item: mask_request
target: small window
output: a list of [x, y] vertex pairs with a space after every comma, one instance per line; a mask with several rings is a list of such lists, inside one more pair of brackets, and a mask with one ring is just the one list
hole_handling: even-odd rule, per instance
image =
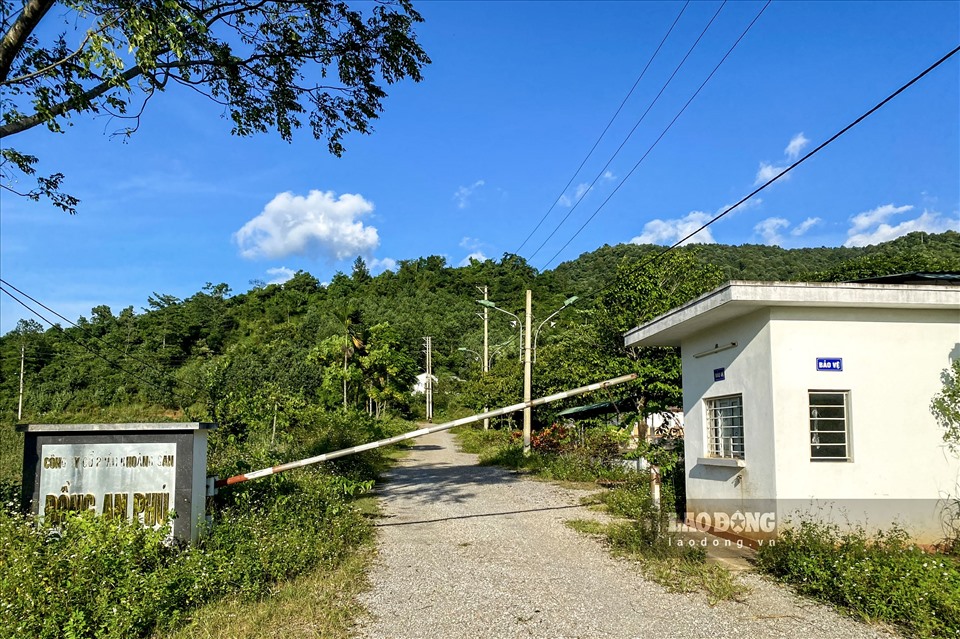
[[849, 443], [848, 430], [849, 426], [848, 411], [848, 392], [809, 391], [809, 407], [811, 454], [811, 461], [849, 461]]
[[709, 450], [709, 457], [744, 459], [744, 441], [742, 399], [741, 395], [724, 397], [705, 400], [707, 415]]

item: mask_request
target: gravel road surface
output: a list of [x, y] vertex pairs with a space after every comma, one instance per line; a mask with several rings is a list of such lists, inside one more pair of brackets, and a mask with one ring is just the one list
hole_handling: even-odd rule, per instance
[[613, 558], [598, 541], [583, 536], [563, 525], [565, 520], [599, 516], [577, 504], [583, 493], [523, 478], [504, 469], [476, 466], [476, 456], [458, 452], [452, 434], [442, 432], [419, 438], [410, 455], [401, 461], [379, 488], [385, 515], [379, 524], [379, 557], [370, 577], [371, 587], [362, 600], [369, 613], [356, 627], [358, 636], [373, 638], [430, 638], [525, 637], [578, 638], [650, 637], [660, 639], [702, 637], [839, 639], [895, 636], [888, 632], [842, 616], [827, 607], [811, 603], [752, 573], [739, 576], [752, 590], [745, 603], [725, 602], [711, 608], [702, 594], [674, 594], [642, 578], [635, 563]]

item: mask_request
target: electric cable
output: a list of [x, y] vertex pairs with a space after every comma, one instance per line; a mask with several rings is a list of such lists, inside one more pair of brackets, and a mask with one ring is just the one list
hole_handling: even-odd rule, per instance
[[577, 200], [559, 223], [528, 259], [532, 260], [568, 219], [607, 170], [610, 165], [617, 156], [658, 101], [674, 78], [680, 70], [718, 16], [726, 4], [726, 0], [724, 0], [691, 47], [662, 87], [657, 95], [647, 108], [616, 150], [586, 189], [582, 192]]
[[[116, 347], [97, 336], [92, 334], [84, 328], [73, 322], [57, 312], [5, 280], [0, 277], [0, 283], [4, 284], [24, 297], [59, 318], [73, 327], [83, 332], [86, 336], [95, 340], [110, 349], [122, 355], [163, 376], [169, 375], [169, 373], [142, 359], [121, 351]], [[182, 382], [198, 391], [202, 391], [203, 389], [185, 380]]]
[[544, 264], [543, 269], [547, 268], [559, 255], [583, 230], [596, 216], [632, 175], [646, 158], [663, 138], [719, 69], [758, 20], [773, 0], [767, 1], [710, 73], [667, 126], [630, 170], [594, 212], [554, 255]]
[[[841, 129], [835, 134], [737, 202], [712, 218], [697, 229], [661, 251], [648, 254], [635, 265], [630, 272], [635, 272], [650, 262], [659, 258], [678, 247], [755, 196], [859, 124], [959, 52], [960, 44], [923, 71], [882, 100], [866, 112]], [[613, 282], [592, 292], [584, 294], [583, 298], [595, 297], [614, 286]]]
[[639, 84], [678, 22], [691, 1], [687, 0], [665, 35], [648, 61], [637, 79], [585, 157], [546, 212], [514, 253], [518, 254], [537, 231], [553, 210], [560, 199], [571, 185], [612, 125]]
[[61, 327], [44, 316], [21, 300], [0, 285], [0, 291], [6, 294], [12, 299], [53, 328], [57, 329], [65, 336], [76, 344], [96, 357], [103, 360], [113, 367], [142, 382], [154, 387], [162, 392], [172, 392], [171, 389], [167, 389], [153, 381], [140, 376], [124, 367], [100, 353], [94, 350], [71, 335]]

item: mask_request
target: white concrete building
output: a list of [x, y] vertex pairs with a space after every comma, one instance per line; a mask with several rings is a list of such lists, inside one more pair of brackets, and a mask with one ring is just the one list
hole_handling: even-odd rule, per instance
[[960, 286], [829, 283], [772, 283], [733, 281], [626, 333], [626, 346], [679, 346], [681, 351], [685, 423], [685, 464], [688, 520], [756, 540], [776, 535], [772, 524], [782, 525], [800, 510], [841, 524], [856, 523], [875, 530], [896, 521], [923, 543], [942, 540], [941, 513], [945, 497], [960, 495], [960, 460], [945, 448], [940, 428], [929, 410], [932, 397], [942, 389], [941, 374], [960, 353]]
[[[428, 376], [425, 372], [417, 375], [413, 388], [411, 393], [415, 395], [418, 394], [422, 395], [426, 393], [426, 381]], [[432, 388], [436, 388], [438, 380], [437, 376], [431, 375]]]

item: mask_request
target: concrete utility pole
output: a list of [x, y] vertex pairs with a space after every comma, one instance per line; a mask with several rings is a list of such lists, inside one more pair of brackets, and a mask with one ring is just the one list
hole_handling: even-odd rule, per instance
[[21, 343], [21, 357], [20, 368], [19, 389], [18, 412], [17, 420], [20, 421], [22, 418], [23, 392], [24, 388], [24, 373], [25, 349], [25, 345]]
[[532, 396], [532, 359], [531, 355], [532, 341], [531, 325], [532, 321], [532, 291], [528, 289], [526, 293], [526, 304], [525, 319], [526, 329], [524, 351], [524, 400], [525, 407], [523, 411], [523, 449], [525, 455], [529, 455], [531, 448], [532, 416], [532, 407], [530, 403]]
[[432, 421], [433, 415], [433, 410], [432, 355], [432, 337], [424, 337], [426, 346], [426, 372], [425, 387], [426, 409], [426, 421]]
[[[482, 370], [484, 378], [489, 373], [489, 353], [488, 320], [488, 309], [485, 305], [483, 309], [484, 332], [483, 355]], [[485, 303], [488, 301], [488, 288], [485, 284], [482, 288]], [[485, 418], [483, 422], [484, 431], [489, 429], [489, 418]], [[488, 407], [484, 406], [484, 412], [487, 412]]]

